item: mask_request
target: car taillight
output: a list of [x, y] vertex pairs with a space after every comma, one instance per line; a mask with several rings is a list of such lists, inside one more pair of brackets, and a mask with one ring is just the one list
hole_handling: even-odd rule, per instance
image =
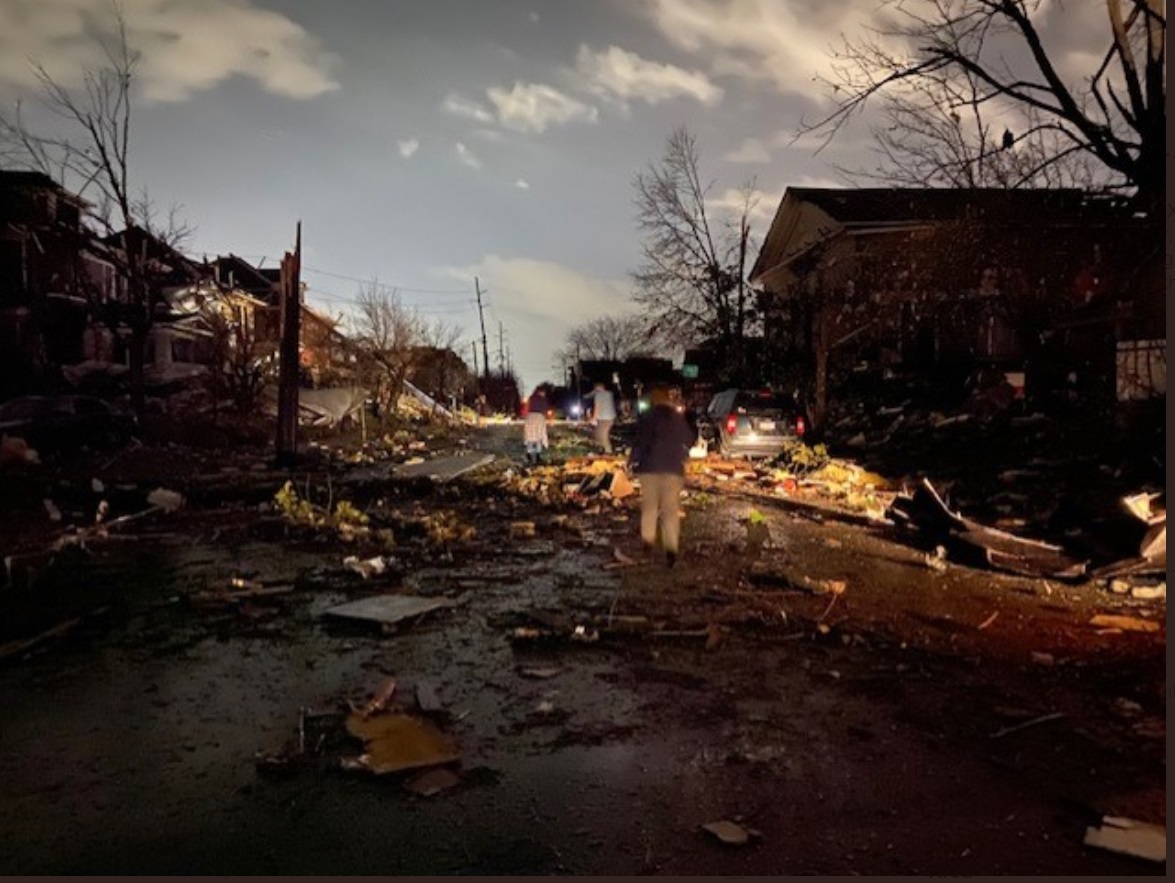
[[806, 428], [806, 424], [803, 415], [797, 415], [795, 423], [795, 431], [797, 436], [801, 437], [805, 434]]
[[725, 424], [725, 430], [728, 435], [734, 435], [737, 429], [737, 416], [733, 415], [729, 415], [726, 419]]

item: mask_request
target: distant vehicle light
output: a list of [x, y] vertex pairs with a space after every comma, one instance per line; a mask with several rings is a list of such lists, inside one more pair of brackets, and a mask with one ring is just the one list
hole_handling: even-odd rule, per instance
[[570, 406], [569, 412], [572, 417], [579, 417], [582, 412], [582, 407], [578, 404], [574, 404]]

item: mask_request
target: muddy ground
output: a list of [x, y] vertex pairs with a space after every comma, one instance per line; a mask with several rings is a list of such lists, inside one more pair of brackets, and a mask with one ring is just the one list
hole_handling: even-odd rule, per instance
[[[639, 555], [634, 502], [546, 505], [505, 492], [504, 457], [517, 459], [516, 426], [475, 433], [464, 447], [498, 453], [497, 463], [447, 483], [389, 480], [381, 464], [306, 468], [296, 483], [353, 502], [396, 533], [392, 570], [366, 580], [341, 566], [346, 554], [371, 554], [370, 539], [346, 544], [333, 531], [291, 526], [270, 504], [288, 474], [271, 471], [262, 452], [146, 449], [10, 479], [4, 497], [5, 555], [19, 555], [1, 599], [4, 647], [64, 623], [61, 634], [0, 660], [0, 870], [6, 873], [247, 874], [1148, 874], [1165, 867], [1081, 846], [1085, 828], [1107, 813], [1165, 824], [1165, 602], [1132, 601], [1091, 582], [1066, 585], [951, 564], [943, 573], [925, 566], [924, 550], [889, 524], [865, 524], [769, 497], [711, 488], [687, 496], [683, 557], [676, 567]], [[406, 776], [343, 771], [337, 760], [360, 751], [328, 726], [303, 757], [296, 754], [300, 708], [330, 712], [366, 700], [388, 675], [399, 681], [395, 701], [411, 709], [416, 684], [432, 686], [444, 707], [432, 719], [460, 748], [459, 785], [428, 798], [405, 789]], [[188, 503], [61, 550], [52, 561], [19, 557], [58, 538], [72, 517], [85, 524], [99, 496], [88, 481], [100, 473], [113, 515], [137, 511], [155, 483], [184, 491]], [[322, 616], [334, 604], [389, 591], [458, 601], [390, 632]], [[197, 604], [200, 594], [225, 588], [234, 576], [292, 591], [242, 606]], [[1088, 625], [1095, 613], [1126, 614], [1160, 624], [1158, 632], [1103, 632]], [[725, 818], [759, 834], [744, 846], [724, 846], [700, 827]], [[438, 542], [428, 524], [475, 527], [476, 538]], [[844, 582], [841, 595], [812, 594], [793, 588], [802, 579]], [[61, 523], [45, 518], [45, 494], [63, 510]], [[517, 521], [535, 522], [534, 538], [510, 535]], [[571, 640], [578, 624], [598, 641]]]

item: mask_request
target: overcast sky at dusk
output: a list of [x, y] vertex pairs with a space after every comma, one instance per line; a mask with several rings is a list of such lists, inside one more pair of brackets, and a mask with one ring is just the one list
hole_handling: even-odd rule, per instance
[[[561, 376], [552, 356], [571, 326], [604, 313], [631, 313], [627, 276], [640, 257], [632, 200], [632, 177], [660, 154], [670, 130], [684, 122], [696, 134], [716, 205], [730, 200], [739, 185], [754, 175], [762, 195], [756, 220], [763, 232], [786, 186], [839, 186], [832, 164], [859, 165], [868, 160], [861, 126], [817, 157], [811, 143], [788, 146], [802, 116], [818, 115], [824, 99], [812, 76], [828, 67], [828, 50], [841, 31], [856, 35], [879, 7], [873, 0], [833, 3], [823, 0], [420, 0], [124, 0], [130, 40], [143, 54], [133, 145], [136, 177], [160, 204], [178, 203], [196, 231], [187, 248], [195, 257], [233, 252], [272, 266], [293, 243], [295, 221], [303, 221], [304, 273], [311, 305], [338, 316], [366, 278], [396, 287], [427, 316], [461, 324], [464, 358], [477, 328], [473, 276], [489, 291], [487, 324], [496, 361], [498, 321], [524, 387]], [[7, 103], [29, 92], [32, 56], [64, 82], [75, 82], [82, 65], [98, 62], [93, 35], [110, 29], [109, 6], [97, 0], [0, 0], [0, 97]], [[1045, 31], [1076, 70], [1104, 43], [1103, 2], [1052, 0], [1041, 14]]]

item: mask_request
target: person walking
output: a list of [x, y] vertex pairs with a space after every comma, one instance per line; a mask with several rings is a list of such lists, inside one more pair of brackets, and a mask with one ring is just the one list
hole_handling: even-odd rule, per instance
[[548, 446], [547, 415], [550, 405], [544, 388], [541, 384], [533, 392], [527, 401], [527, 411], [523, 426], [524, 444], [528, 463], [536, 465], [541, 462], [542, 456]]
[[641, 539], [647, 551], [656, 548], [659, 527], [661, 546], [665, 553], [667, 564], [672, 568], [678, 558], [680, 526], [680, 496], [684, 486], [684, 465], [696, 437], [682, 413], [673, 405], [668, 390], [656, 387], [650, 394], [650, 408], [638, 418], [635, 440], [629, 456], [630, 469], [640, 477]]
[[593, 392], [588, 394], [593, 400], [592, 413], [592, 418], [594, 425], [594, 438], [596, 445], [609, 455], [613, 451], [610, 438], [610, 432], [617, 415], [615, 395], [601, 382], [597, 382], [594, 387]]

